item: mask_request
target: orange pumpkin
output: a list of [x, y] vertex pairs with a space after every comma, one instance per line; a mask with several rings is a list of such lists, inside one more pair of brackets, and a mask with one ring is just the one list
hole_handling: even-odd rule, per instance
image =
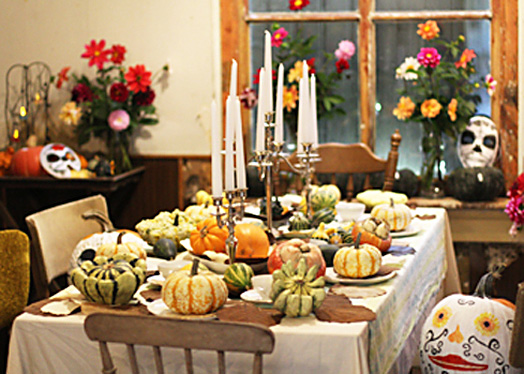
[[238, 241], [235, 258], [238, 259], [260, 259], [267, 258], [270, 244], [267, 235], [263, 229], [250, 223], [243, 223], [235, 226], [235, 236]]
[[6, 173], [10, 168], [11, 162], [13, 157], [14, 151], [13, 147], [9, 146], [5, 151], [1, 152], [0, 153], [0, 176], [2, 176], [6, 174]]
[[20, 149], [15, 152], [11, 161], [11, 166], [10, 170], [12, 175], [27, 176], [39, 176], [47, 174], [40, 164], [40, 153], [43, 147], [44, 146], [37, 146], [35, 147], [26, 147]]
[[392, 241], [392, 237], [389, 235], [387, 239], [383, 239], [375, 235], [374, 234], [363, 229], [360, 224], [355, 224], [353, 228], [352, 233], [353, 241], [356, 241], [358, 234], [361, 233], [361, 239], [360, 244], [370, 244], [378, 248], [382, 253], [386, 252], [390, 248]]
[[190, 235], [190, 243], [192, 248], [192, 252], [197, 255], [201, 255], [207, 251], [212, 251], [226, 253], [226, 247], [225, 242], [228, 236], [228, 231], [226, 227], [218, 228], [216, 217], [210, 217], [198, 223], [195, 230], [192, 231]]

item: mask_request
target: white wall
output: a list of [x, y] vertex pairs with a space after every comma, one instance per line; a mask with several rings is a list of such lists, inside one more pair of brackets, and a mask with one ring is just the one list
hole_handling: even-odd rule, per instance
[[[90, 39], [105, 39], [108, 45], [121, 44], [127, 48], [125, 67], [143, 62], [149, 70], [157, 71], [168, 61], [171, 68], [168, 87], [163, 91], [156, 86], [157, 97], [155, 102], [160, 120], [159, 125], [148, 127], [136, 140], [134, 153], [149, 155], [210, 154], [210, 105], [213, 98], [220, 98], [220, 70], [219, 9], [218, 0], [6, 0], [1, 0], [0, 9], [0, 149], [6, 145], [7, 139], [4, 131], [5, 76], [10, 66], [16, 63], [26, 64], [37, 60], [46, 62], [55, 75], [63, 66], [71, 66], [71, 71], [94, 73], [94, 68], [88, 68], [86, 59], [79, 58]], [[53, 87], [51, 91], [51, 101], [55, 112], [69, 97], [63, 92], [59, 92]]]

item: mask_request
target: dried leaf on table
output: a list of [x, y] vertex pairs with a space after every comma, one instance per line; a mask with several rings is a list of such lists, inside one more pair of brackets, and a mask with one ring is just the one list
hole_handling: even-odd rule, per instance
[[280, 323], [283, 316], [283, 314], [275, 309], [260, 308], [250, 303], [239, 302], [233, 305], [221, 308], [216, 313], [219, 320], [223, 321], [238, 322], [257, 323], [269, 327]]
[[349, 323], [354, 322], [372, 321], [376, 319], [376, 314], [371, 310], [363, 306], [358, 306], [352, 305], [349, 299], [344, 296], [338, 295], [330, 295], [328, 294], [321, 307], [314, 312], [317, 318], [322, 321], [329, 322]]
[[330, 288], [329, 293], [335, 295], [340, 295], [344, 296], [348, 298], [362, 298], [377, 297], [386, 294], [386, 292], [384, 289], [376, 287], [368, 287], [350, 286], [338, 284]]

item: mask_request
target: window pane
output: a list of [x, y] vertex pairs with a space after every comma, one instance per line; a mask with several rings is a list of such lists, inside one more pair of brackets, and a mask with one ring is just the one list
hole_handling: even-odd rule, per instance
[[417, 11], [440, 10], [486, 10], [490, 9], [490, 0], [441, 0], [437, 1], [431, 0], [403, 1], [397, 0], [395, 1], [376, 1], [376, 10], [381, 11]]
[[[303, 12], [335, 11], [355, 11], [358, 7], [358, 0], [324, 0], [320, 1], [316, 0], [311, 0], [309, 5], [303, 8]], [[290, 10], [290, 0], [273, 0], [269, 1], [265, 0], [250, 0], [249, 5], [250, 12], [281, 12], [285, 11], [296, 12]]]
[[[398, 169], [408, 168], [419, 174], [422, 162], [422, 155], [421, 146], [422, 132], [420, 123], [416, 122], [406, 123], [398, 120], [392, 113], [397, 104], [399, 97], [396, 91], [402, 87], [403, 81], [395, 79], [395, 69], [409, 56], [416, 57], [421, 47], [429, 45], [416, 34], [418, 22], [401, 22], [397, 23], [381, 23], [377, 25], [377, 102], [381, 108], [377, 113], [377, 124], [376, 151], [382, 158], [386, 156], [389, 149], [389, 138], [396, 128], [400, 129], [402, 140], [399, 150], [399, 158]], [[476, 78], [484, 77], [489, 71], [490, 47], [490, 21], [438, 22], [442, 38], [449, 41], [454, 40], [461, 34], [465, 36], [466, 40], [464, 47], [475, 51], [477, 56], [474, 61], [477, 72]], [[448, 173], [461, 165], [456, 154], [456, 146], [448, 139], [445, 154], [445, 164], [442, 169]], [[485, 89], [481, 88], [477, 91], [481, 97], [481, 102], [477, 107], [477, 114], [491, 115], [490, 99]]]
[[[335, 81], [336, 88], [330, 96], [337, 95], [343, 97], [343, 102], [337, 106], [343, 112], [337, 115], [333, 109], [327, 114], [323, 114], [325, 106], [321, 104], [317, 105], [319, 120], [319, 143], [334, 141], [349, 143], [357, 142], [359, 138], [359, 100], [358, 66], [357, 23], [286, 23], [280, 24], [290, 33], [286, 40], [297, 39], [297, 35], [301, 35], [300, 40], [304, 40], [310, 37], [314, 37], [311, 53], [306, 54], [305, 59], [315, 58], [314, 66], [316, 70], [317, 80], [317, 101], [323, 96], [320, 82], [323, 73], [340, 79]], [[254, 75], [263, 64], [263, 50], [264, 30], [271, 30], [271, 24], [251, 24], [251, 70]], [[349, 61], [349, 68], [340, 75], [336, 73], [335, 58], [333, 54], [341, 40], [349, 40], [356, 44], [356, 52]], [[286, 134], [286, 143], [294, 143], [296, 128], [296, 117], [288, 114], [285, 117]], [[284, 85], [291, 88], [288, 73], [299, 58], [291, 57], [284, 61], [285, 70]], [[272, 51], [274, 64], [288, 54], [283, 53], [284, 49], [273, 47]], [[253, 125], [256, 121], [256, 107], [252, 115]], [[253, 88], [258, 91], [258, 85], [252, 84]], [[296, 113], [296, 110], [289, 112], [285, 109], [285, 113]], [[276, 90], [276, 80], [273, 88]], [[251, 131], [253, 137], [255, 131]]]

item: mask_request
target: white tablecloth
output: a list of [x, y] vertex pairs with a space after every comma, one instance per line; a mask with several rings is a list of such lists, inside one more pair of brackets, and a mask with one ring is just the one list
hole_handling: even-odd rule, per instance
[[[416, 329], [437, 298], [437, 290], [442, 289], [445, 294], [461, 292], [446, 211], [441, 208], [417, 209], [417, 214], [436, 214], [435, 220], [419, 221], [423, 230], [415, 236], [396, 239], [393, 243], [408, 244], [416, 250], [415, 255], [399, 256], [389, 261], [404, 261], [404, 267], [395, 278], [379, 285], [388, 292], [380, 297], [351, 300], [355, 304], [365, 305], [377, 313], [377, 321], [345, 324], [321, 322], [314, 317], [298, 318], [284, 318], [280, 324], [271, 328], [277, 337], [273, 354], [264, 356], [264, 373], [373, 373], [408, 372], [418, 339]], [[15, 320], [12, 331], [7, 374], [32, 373], [63, 373], [88, 374], [100, 372], [101, 363], [97, 344], [88, 340], [83, 329], [84, 316], [79, 314], [65, 317], [45, 317], [24, 313]], [[251, 356], [240, 354], [227, 354], [228, 373], [245, 373], [251, 371]], [[196, 352], [194, 358], [197, 373], [215, 373], [215, 355], [208, 352]], [[176, 350], [165, 349], [170, 352], [165, 358], [169, 373], [183, 368], [183, 353]], [[122, 373], [127, 372], [125, 347], [118, 345], [109, 345], [116, 356], [115, 362]], [[153, 372], [152, 352], [143, 346], [138, 356], [147, 356], [143, 363], [143, 373]]]

